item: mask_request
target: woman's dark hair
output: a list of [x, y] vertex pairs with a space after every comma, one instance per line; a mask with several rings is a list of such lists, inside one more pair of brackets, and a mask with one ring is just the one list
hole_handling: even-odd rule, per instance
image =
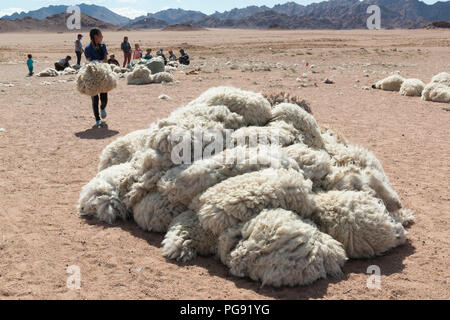
[[94, 36], [95, 38], [95, 36], [100, 34], [101, 32], [101, 30], [97, 28], [94, 28], [90, 30], [90, 38], [93, 43], [95, 39]]

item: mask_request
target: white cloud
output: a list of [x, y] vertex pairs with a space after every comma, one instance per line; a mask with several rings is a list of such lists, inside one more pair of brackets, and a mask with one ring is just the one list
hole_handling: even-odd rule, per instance
[[140, 10], [128, 7], [123, 7], [121, 8], [111, 8], [110, 10], [120, 15], [133, 19], [140, 16], [146, 15], [148, 13], [144, 10]]
[[19, 8], [9, 8], [5, 9], [0, 9], [0, 17], [2, 17], [6, 15], [10, 15], [16, 12], [21, 13], [19, 12], [23, 12], [26, 10]]

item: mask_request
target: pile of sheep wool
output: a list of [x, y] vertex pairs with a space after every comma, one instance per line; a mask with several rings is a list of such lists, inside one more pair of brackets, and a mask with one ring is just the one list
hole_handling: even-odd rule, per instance
[[442, 72], [433, 77], [430, 83], [426, 85], [419, 79], [406, 79], [398, 75], [392, 75], [378, 82], [371, 87], [387, 91], [396, 91], [405, 96], [421, 96], [423, 100], [437, 102], [450, 103], [450, 73]]
[[118, 80], [116, 75], [109, 64], [94, 61], [85, 65], [79, 70], [76, 81], [78, 91], [83, 94], [90, 96], [95, 96], [101, 93], [106, 93], [116, 88]]
[[170, 83], [174, 81], [173, 75], [167, 72], [159, 72], [155, 74], [152, 74], [151, 70], [146, 67], [147, 66], [141, 65], [137, 65], [133, 70], [133, 71], [127, 74], [127, 83], [130, 85], [142, 85], [156, 83]]
[[[413, 222], [414, 217], [411, 211], [403, 207], [398, 195], [391, 187], [381, 164], [373, 154], [364, 148], [350, 144], [330, 130], [319, 127], [312, 115], [295, 103], [272, 104], [260, 94], [229, 87], [218, 87], [210, 89], [189, 104], [174, 111], [169, 117], [151, 125], [149, 129], [133, 132], [116, 140], [104, 149], [100, 157], [99, 172], [83, 189], [79, 198], [78, 211], [81, 216], [92, 216], [111, 225], [117, 219], [132, 219], [144, 230], [165, 233], [162, 252], [165, 257], [182, 261], [193, 260], [197, 255], [217, 257], [236, 277], [248, 277], [265, 285], [278, 286], [308, 285], [321, 278], [341, 275], [343, 266], [347, 259], [374, 257], [406, 242], [406, 226]], [[181, 155], [179, 148], [180, 134], [188, 137], [183, 154], [187, 161], [173, 161], [173, 155]], [[211, 148], [211, 141], [219, 141], [221, 136], [230, 138], [224, 149]], [[216, 132], [215, 139], [198, 139], [197, 132]], [[185, 152], [190, 149], [203, 151], [204, 156], [199, 159]], [[259, 138], [256, 142], [246, 138], [256, 134]]]
[[55, 77], [59, 76], [59, 72], [52, 68], [47, 68], [36, 75], [39, 77]]

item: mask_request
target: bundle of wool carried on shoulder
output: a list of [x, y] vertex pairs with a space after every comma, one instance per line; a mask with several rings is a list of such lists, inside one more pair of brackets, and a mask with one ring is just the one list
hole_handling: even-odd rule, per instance
[[38, 73], [37, 77], [55, 77], [59, 76], [59, 74], [57, 70], [50, 68], [48, 68]]
[[106, 93], [116, 88], [118, 82], [117, 75], [114, 73], [109, 64], [99, 62], [95, 61], [87, 64], [82, 67], [79, 72], [76, 80], [77, 86], [78, 91], [83, 94], [90, 96], [95, 96], [101, 93]]
[[[264, 285], [283, 286], [309, 285], [319, 279], [342, 276], [342, 268], [347, 260], [377, 257], [406, 242], [408, 233], [405, 228], [415, 220], [412, 211], [404, 208], [399, 196], [391, 186], [380, 162], [373, 153], [359, 146], [352, 145], [329, 129], [321, 129], [303, 101], [288, 94], [272, 95], [270, 101], [260, 94], [231, 87], [216, 87], [208, 90], [185, 106], [174, 111], [166, 118], [154, 123], [148, 129], [133, 132], [112, 142], [101, 154], [98, 174], [82, 188], [77, 209], [81, 216], [92, 216], [111, 225], [118, 219], [131, 219], [143, 230], [165, 234], [162, 244], [162, 255], [169, 259], [186, 262], [201, 256], [216, 256], [237, 277], [247, 277]], [[153, 75], [146, 66], [136, 66], [128, 80], [136, 83], [149, 80], [156, 76], [162, 77], [164, 73]]]

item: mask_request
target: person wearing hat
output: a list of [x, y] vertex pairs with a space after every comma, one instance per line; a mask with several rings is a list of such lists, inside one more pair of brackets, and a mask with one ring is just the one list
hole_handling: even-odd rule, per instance
[[77, 39], [75, 42], [75, 51], [77, 59], [77, 65], [80, 65], [81, 63], [82, 53], [83, 55], [84, 51], [81, 40], [83, 36], [81, 35], [83, 34], [78, 34]]
[[111, 54], [110, 55], [110, 59], [107, 60], [108, 64], [112, 64], [120, 67], [120, 66], [119, 62], [115, 59], [115, 54], [113, 53]]

